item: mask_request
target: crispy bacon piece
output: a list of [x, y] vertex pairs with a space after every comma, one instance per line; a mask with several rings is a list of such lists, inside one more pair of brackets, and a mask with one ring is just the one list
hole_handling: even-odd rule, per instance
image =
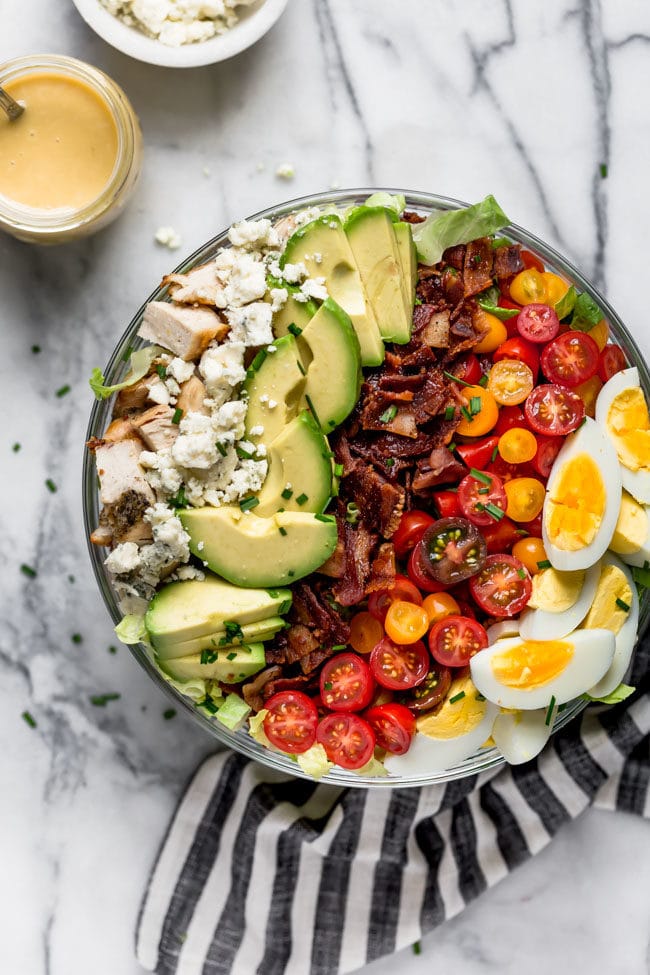
[[241, 685], [241, 692], [246, 703], [256, 712], [261, 711], [264, 705], [263, 689], [267, 683], [275, 678], [280, 677], [282, 673], [281, 666], [270, 666], [261, 671], [251, 681]]
[[502, 278], [511, 276], [518, 273], [523, 270], [524, 266], [521, 256], [521, 248], [519, 244], [500, 246], [494, 250], [494, 273], [497, 278]]
[[401, 216], [401, 221], [413, 224], [417, 224], [423, 222], [426, 218], [415, 212], [405, 210]]
[[489, 238], [485, 237], [471, 242], [467, 245], [464, 259], [463, 274], [464, 294], [468, 297], [478, 293], [489, 287], [492, 283], [493, 274], [494, 252]]
[[355, 605], [363, 599], [367, 582], [370, 575], [370, 553], [376, 541], [376, 536], [372, 535], [366, 527], [367, 519], [364, 515], [364, 521], [355, 526], [346, 523], [344, 536], [346, 559], [346, 568], [344, 576], [336, 582], [332, 589], [333, 597], [343, 606]]
[[336, 644], [347, 642], [349, 635], [349, 626], [324, 597], [316, 585], [312, 586], [303, 581], [295, 586], [293, 592], [293, 608], [300, 621], [312, 625], [320, 643], [325, 644], [329, 643]]
[[394, 544], [387, 542], [380, 545], [376, 556], [372, 561], [371, 566], [370, 577], [366, 586], [366, 595], [376, 590], [392, 588], [395, 582], [396, 568]]
[[344, 479], [347, 492], [352, 495], [363, 515], [364, 523], [371, 529], [379, 531], [384, 538], [390, 538], [396, 529], [404, 507], [404, 489], [399, 485], [393, 484], [371, 466], [358, 461]]
[[434, 488], [460, 480], [467, 472], [466, 466], [455, 458], [453, 454], [445, 447], [440, 447], [433, 450], [428, 460], [418, 462], [418, 472], [413, 481], [412, 488], [414, 494], [423, 494]]
[[415, 307], [413, 319], [413, 333], [419, 342], [434, 348], [445, 348], [449, 346], [450, 313], [448, 309], [441, 309], [436, 305], [423, 303]]
[[306, 624], [298, 623], [291, 626], [287, 632], [287, 639], [286, 662], [289, 664], [299, 661], [313, 651], [319, 648], [321, 644], [312, 631]]
[[413, 404], [413, 410], [417, 424], [423, 424], [442, 411], [449, 400], [449, 381], [445, 378], [440, 370], [436, 369], [430, 371], [422, 388], [416, 395]]
[[448, 248], [443, 252], [441, 264], [450, 266], [459, 271], [462, 271], [464, 267], [466, 248], [466, 244], [459, 244]]
[[318, 688], [317, 686], [318, 682], [315, 677], [302, 674], [291, 677], [279, 677], [268, 682], [263, 689], [264, 701], [268, 700], [273, 694], [288, 690], [299, 690], [309, 693], [310, 691], [317, 692]]

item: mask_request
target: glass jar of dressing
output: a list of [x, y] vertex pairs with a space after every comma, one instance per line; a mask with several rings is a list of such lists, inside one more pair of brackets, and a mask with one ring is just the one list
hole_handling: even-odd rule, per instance
[[25, 106], [25, 112], [13, 123], [0, 109], [0, 229], [28, 242], [46, 244], [62, 243], [94, 232], [105, 226], [119, 215], [133, 191], [141, 168], [142, 138], [137, 117], [123, 91], [102, 71], [75, 59], [55, 54], [17, 58], [0, 66], [0, 86]]

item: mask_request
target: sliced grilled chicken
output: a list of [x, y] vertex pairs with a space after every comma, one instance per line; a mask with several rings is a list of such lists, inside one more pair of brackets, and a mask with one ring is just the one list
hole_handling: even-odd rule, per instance
[[198, 358], [213, 339], [222, 339], [226, 334], [228, 329], [215, 312], [207, 308], [179, 305], [173, 303], [156, 301], [148, 303], [137, 335], [168, 349], [187, 362]]
[[128, 439], [112, 443], [104, 443], [97, 447], [95, 453], [100, 485], [100, 499], [103, 505], [101, 516], [101, 525], [110, 529], [115, 543], [121, 542], [130, 528], [142, 519], [145, 510], [155, 502], [155, 496], [145, 477], [139, 462], [141, 447], [137, 441]]
[[163, 277], [162, 286], [168, 286], [170, 295], [176, 303], [206, 305], [210, 306], [225, 307], [224, 289], [216, 277], [216, 268], [213, 260], [209, 263], [198, 267], [186, 274], [171, 274]]
[[132, 417], [130, 421], [132, 425], [149, 449], [156, 452], [166, 447], [171, 447], [179, 433], [178, 423], [172, 423], [176, 411], [165, 404], [153, 407], [138, 415]]
[[177, 400], [177, 408], [182, 410], [184, 416], [191, 412], [209, 415], [209, 410], [204, 404], [207, 393], [204, 383], [196, 376], [194, 376], [181, 385], [181, 390]]

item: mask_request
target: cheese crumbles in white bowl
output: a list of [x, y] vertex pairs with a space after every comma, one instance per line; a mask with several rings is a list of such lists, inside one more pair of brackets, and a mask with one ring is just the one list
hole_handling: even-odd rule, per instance
[[196, 67], [228, 59], [249, 47], [267, 33], [283, 12], [288, 0], [72, 0], [88, 25], [109, 44], [131, 57], [153, 64], [170, 67]]

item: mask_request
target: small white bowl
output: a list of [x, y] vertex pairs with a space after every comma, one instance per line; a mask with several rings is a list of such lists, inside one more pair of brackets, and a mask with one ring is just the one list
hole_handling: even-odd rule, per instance
[[156, 65], [181, 68], [188, 68], [211, 64], [230, 58], [251, 46], [270, 30], [285, 9], [288, 0], [262, 0], [253, 6], [240, 8], [241, 15], [237, 25], [222, 34], [205, 41], [174, 47], [166, 45], [125, 24], [107, 10], [99, 0], [72, 0], [82, 17], [91, 28], [110, 45], [135, 59]]

